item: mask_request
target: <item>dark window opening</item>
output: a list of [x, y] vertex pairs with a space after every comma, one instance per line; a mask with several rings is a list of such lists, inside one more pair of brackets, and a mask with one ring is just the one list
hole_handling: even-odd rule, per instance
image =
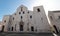
[[15, 14], [16, 16], [16, 13]]
[[14, 16], [13, 19], [14, 21]]
[[54, 25], [53, 26], [56, 31], [57, 34], [58, 32], [57, 27]]
[[13, 26], [12, 29], [11, 31], [13, 31]]
[[40, 9], [38, 7], [37, 11], [40, 12]]
[[51, 20], [53, 19], [52, 16], [50, 16]]
[[60, 16], [57, 17], [60, 19]]
[[20, 31], [23, 31], [23, 25], [20, 25]]
[[29, 15], [29, 10], [28, 13]]
[[6, 20], [3, 21], [6, 22]]
[[25, 14], [24, 10], [23, 13], [24, 14]]
[[31, 31], [34, 31], [34, 27], [32, 25], [31, 27]]
[[21, 15], [21, 20], [23, 18]]
[[18, 13], [21, 14], [21, 12]]
[[32, 15], [29, 17], [32, 18]]
[[43, 18], [40, 19], [43, 20]]
[[4, 32], [4, 26], [3, 24], [1, 32]]

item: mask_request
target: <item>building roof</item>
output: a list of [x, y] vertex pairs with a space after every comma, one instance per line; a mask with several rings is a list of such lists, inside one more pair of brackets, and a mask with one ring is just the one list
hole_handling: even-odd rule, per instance
[[50, 11], [54, 13], [60, 12], [60, 10], [56, 10], [54, 11]]

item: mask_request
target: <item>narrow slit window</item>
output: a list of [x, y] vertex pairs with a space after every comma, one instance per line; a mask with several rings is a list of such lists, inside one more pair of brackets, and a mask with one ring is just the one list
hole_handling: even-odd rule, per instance
[[21, 12], [18, 13], [21, 14]]
[[23, 18], [21, 15], [21, 20]]
[[60, 16], [58, 16], [58, 19], [60, 19]]
[[50, 17], [51, 21], [53, 19], [51, 15]]
[[14, 21], [14, 16], [13, 19]]

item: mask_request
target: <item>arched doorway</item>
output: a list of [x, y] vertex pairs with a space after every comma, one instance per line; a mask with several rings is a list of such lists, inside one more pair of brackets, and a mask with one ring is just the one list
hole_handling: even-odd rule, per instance
[[24, 22], [22, 21], [21, 20], [19, 24], [20, 30], [21, 31], [23, 31], [24, 26], [23, 28], [24, 25]]
[[34, 31], [34, 27], [32, 25], [31, 27], [31, 31]]
[[11, 30], [12, 32], [13, 30], [13, 26]]
[[20, 25], [20, 31], [23, 31], [23, 25]]
[[3, 24], [1, 32], [4, 32], [4, 28], [5, 26]]

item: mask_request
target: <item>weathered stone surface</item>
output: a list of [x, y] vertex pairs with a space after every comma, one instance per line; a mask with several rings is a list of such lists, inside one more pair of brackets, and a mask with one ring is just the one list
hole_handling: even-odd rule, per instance
[[2, 32], [1, 34], [0, 32], [0, 36], [53, 36], [53, 34], [51, 33], [38, 33], [32, 32], [34, 33], [30, 32]]

